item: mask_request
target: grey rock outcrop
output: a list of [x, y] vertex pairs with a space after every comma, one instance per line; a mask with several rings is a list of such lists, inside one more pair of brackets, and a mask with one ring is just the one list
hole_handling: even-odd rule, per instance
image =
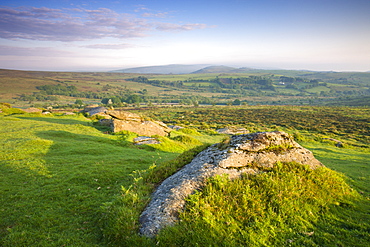
[[100, 125], [103, 126], [110, 127], [112, 123], [112, 120], [110, 119], [100, 119], [99, 122]]
[[329, 140], [335, 142], [336, 142], [335, 146], [341, 148], [343, 147], [343, 145], [342, 141], [336, 140], [338, 139], [328, 138], [322, 138], [325, 140]]
[[125, 121], [140, 122], [144, 121], [142, 117], [141, 117], [137, 114], [125, 111], [118, 111], [111, 110], [105, 112], [112, 117], [112, 118]]
[[76, 115], [74, 112], [64, 112], [63, 115], [69, 116]]
[[240, 128], [235, 126], [232, 126], [228, 127], [215, 130], [220, 134], [239, 135], [242, 134], [248, 134], [249, 132], [248, 130], [244, 128]]
[[178, 130], [185, 128], [180, 126], [174, 125], [169, 125], [168, 127], [172, 129], [177, 131]]
[[42, 113], [42, 110], [38, 108], [32, 107], [22, 110], [28, 113]]
[[324, 166], [318, 160], [314, 158], [312, 152], [302, 147], [291, 138], [289, 134], [282, 132], [263, 132], [236, 136], [232, 136], [229, 143], [216, 144], [211, 146], [197, 155], [192, 162], [186, 165], [179, 171], [165, 180], [152, 195], [151, 201], [140, 217], [140, 234], [153, 238], [162, 228], [173, 225], [178, 219], [178, 213], [184, 208], [186, 197], [200, 189], [205, 185], [207, 178], [217, 175], [228, 174], [230, 179], [239, 178], [243, 173], [256, 174], [261, 173], [265, 168], [272, 167], [278, 162], [297, 162], [308, 166], [312, 169]]
[[105, 113], [107, 110], [107, 108], [99, 106], [91, 105], [93, 106], [88, 106], [82, 111], [86, 113], [87, 113], [91, 116], [98, 115], [105, 115]]
[[157, 139], [145, 136], [139, 136], [141, 137], [134, 138], [133, 143], [134, 141], [134, 145], [138, 145], [151, 144], [160, 144], [160, 143]]
[[125, 111], [106, 111], [106, 115], [107, 114], [112, 117], [110, 124], [112, 131], [115, 132], [123, 131], [124, 130], [134, 132], [140, 135], [145, 136], [154, 136], [152, 135], [166, 136], [170, 133], [171, 129], [166, 126], [163, 122], [155, 121], [146, 121], [140, 116], [134, 113], [129, 112]]

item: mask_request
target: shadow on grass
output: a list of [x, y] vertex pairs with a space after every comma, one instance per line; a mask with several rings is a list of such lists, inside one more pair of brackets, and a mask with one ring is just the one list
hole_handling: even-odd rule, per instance
[[[78, 167], [92, 169], [94, 173], [101, 171], [109, 172], [110, 167], [114, 172], [116, 167], [121, 167], [127, 175], [136, 170], [142, 170], [147, 168], [158, 161], [166, 161], [176, 157], [180, 154], [158, 150], [152, 146], [136, 146], [124, 138], [111, 138], [110, 134], [106, 137], [86, 134], [78, 134], [67, 131], [59, 130], [49, 130], [45, 131], [40, 131], [36, 133], [38, 137], [52, 141], [53, 144], [49, 147], [48, 151], [43, 158], [47, 164], [51, 164], [76, 165], [71, 168]], [[57, 169], [64, 169], [64, 167], [54, 166]]]
[[[91, 145], [95, 144], [95, 148], [98, 150], [102, 150], [98, 153], [106, 152], [111, 154], [110, 150], [105, 150], [109, 147], [101, 146], [105, 144], [110, 145], [109, 148], [126, 146], [121, 144], [122, 142], [112, 139], [108, 138], [100, 137], [94, 135], [82, 134], [78, 134], [67, 131], [59, 130], [48, 130], [44, 131], [37, 132], [37, 136], [42, 137], [40, 138], [47, 139], [53, 141], [54, 145], [51, 147], [49, 152], [56, 148], [57, 149], [58, 144], [63, 143], [67, 145], [59, 151], [63, 151], [66, 150], [70, 151], [74, 149], [78, 150], [82, 150], [93, 147]], [[97, 153], [91, 153], [96, 154]]]
[[76, 124], [80, 124], [88, 126], [91, 126], [91, 122], [87, 121], [86, 121], [64, 117], [43, 117], [37, 116], [33, 117], [27, 116], [28, 117], [19, 116], [18, 114], [17, 118], [22, 119], [37, 121], [52, 123], [59, 124], [72, 125]]
[[[102, 231], [106, 223], [102, 217], [103, 212], [101, 208], [104, 203], [113, 201], [122, 191], [121, 186], [129, 187], [133, 180], [133, 172], [147, 169], [153, 164], [171, 159], [179, 155], [156, 150], [139, 149], [117, 140], [105, 137], [83, 134], [77, 134], [60, 130], [47, 130], [36, 132], [37, 137], [53, 142], [41, 158], [52, 175], [48, 178], [39, 176], [33, 182], [26, 185], [33, 186], [32, 189], [19, 192], [19, 188], [14, 187], [13, 194], [24, 193], [26, 200], [22, 203], [33, 206], [34, 215], [41, 215], [39, 224], [30, 229], [17, 219], [13, 219], [14, 223], [19, 225], [19, 231], [25, 232], [25, 238], [20, 246], [31, 246], [41, 240], [40, 245], [46, 244], [43, 239], [49, 238], [59, 243], [71, 241], [77, 246], [102, 246], [104, 241]], [[49, 222], [53, 222], [53, 226], [49, 228], [42, 227]], [[24, 208], [20, 214], [27, 215], [28, 210]], [[18, 172], [15, 176], [21, 176]], [[8, 198], [10, 204], [12, 198]]]
[[370, 200], [362, 198], [353, 205], [337, 205], [331, 206], [331, 210], [332, 214], [325, 214], [316, 224], [316, 229], [312, 237], [316, 243], [320, 243], [321, 246], [355, 246], [359, 247], [366, 246], [370, 243], [370, 236], [369, 232], [370, 228], [370, 217], [368, 210], [370, 207]]
[[[318, 151], [316, 152], [320, 152], [329, 153], [338, 154], [338, 151], [327, 148], [316, 148], [310, 147], [310, 150], [313, 152]], [[340, 149], [339, 147], [338, 150]]]
[[45, 122], [54, 124], [71, 125], [82, 125], [92, 127], [102, 132], [107, 132], [111, 131], [111, 128], [107, 126], [103, 126], [92, 120], [86, 118], [85, 120], [74, 119], [70, 117], [62, 117], [64, 116], [58, 117], [39, 117], [41, 116], [29, 117], [17, 116], [18, 119], [23, 119], [37, 121]]

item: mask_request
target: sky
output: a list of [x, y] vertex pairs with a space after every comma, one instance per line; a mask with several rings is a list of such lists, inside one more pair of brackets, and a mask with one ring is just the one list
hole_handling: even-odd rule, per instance
[[7, 0], [0, 0], [0, 68], [7, 69], [54, 71], [105, 71], [135, 67], [174, 64], [207, 64], [240, 67], [313, 70], [322, 71], [370, 71], [370, 0], [185, 0], [145, 0]]

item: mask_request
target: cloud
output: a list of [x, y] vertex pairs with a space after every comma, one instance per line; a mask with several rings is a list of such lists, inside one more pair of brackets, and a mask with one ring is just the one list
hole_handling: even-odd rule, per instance
[[184, 24], [182, 25], [170, 23], [158, 23], [156, 29], [162, 31], [188, 31], [196, 29], [204, 29], [209, 27], [205, 24]]
[[83, 48], [100, 49], [108, 49], [117, 50], [131, 48], [136, 46], [129, 44], [122, 43], [124, 44], [97, 44], [82, 46]]
[[149, 17], [162, 18], [166, 18], [168, 16], [168, 12], [164, 12], [152, 13], [147, 12], [140, 15], [143, 17]]
[[0, 45], [0, 56], [21, 56], [48, 57], [68, 57], [75, 54], [72, 52], [64, 51], [60, 50], [50, 47], [20, 47], [12, 46]]
[[[206, 24], [189, 24], [181, 25], [169, 23], [156, 23], [150, 22], [143, 17], [139, 18], [128, 14], [120, 14], [110, 9], [102, 8], [92, 10], [82, 9], [64, 9], [38, 8], [14, 8], [6, 7], [0, 9], [0, 38], [7, 39], [23, 39], [47, 41], [62, 41], [64, 42], [90, 40], [110, 37], [122, 39], [128, 38], [145, 37], [149, 31], [153, 30], [166, 31], [186, 31], [195, 29], [206, 28]], [[162, 13], [152, 14], [148, 13], [143, 15], [147, 17], [156, 15], [163, 18], [168, 13]]]

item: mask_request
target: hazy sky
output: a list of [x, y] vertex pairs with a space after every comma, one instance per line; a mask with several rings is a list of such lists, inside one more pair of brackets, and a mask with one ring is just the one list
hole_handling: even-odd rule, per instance
[[34, 0], [0, 0], [0, 68], [32, 70], [67, 70], [78, 71], [107, 70], [143, 66], [171, 64], [210, 64], [246, 67], [297, 69], [348, 71], [370, 71], [370, 0], [200, 0], [146, 0]]

